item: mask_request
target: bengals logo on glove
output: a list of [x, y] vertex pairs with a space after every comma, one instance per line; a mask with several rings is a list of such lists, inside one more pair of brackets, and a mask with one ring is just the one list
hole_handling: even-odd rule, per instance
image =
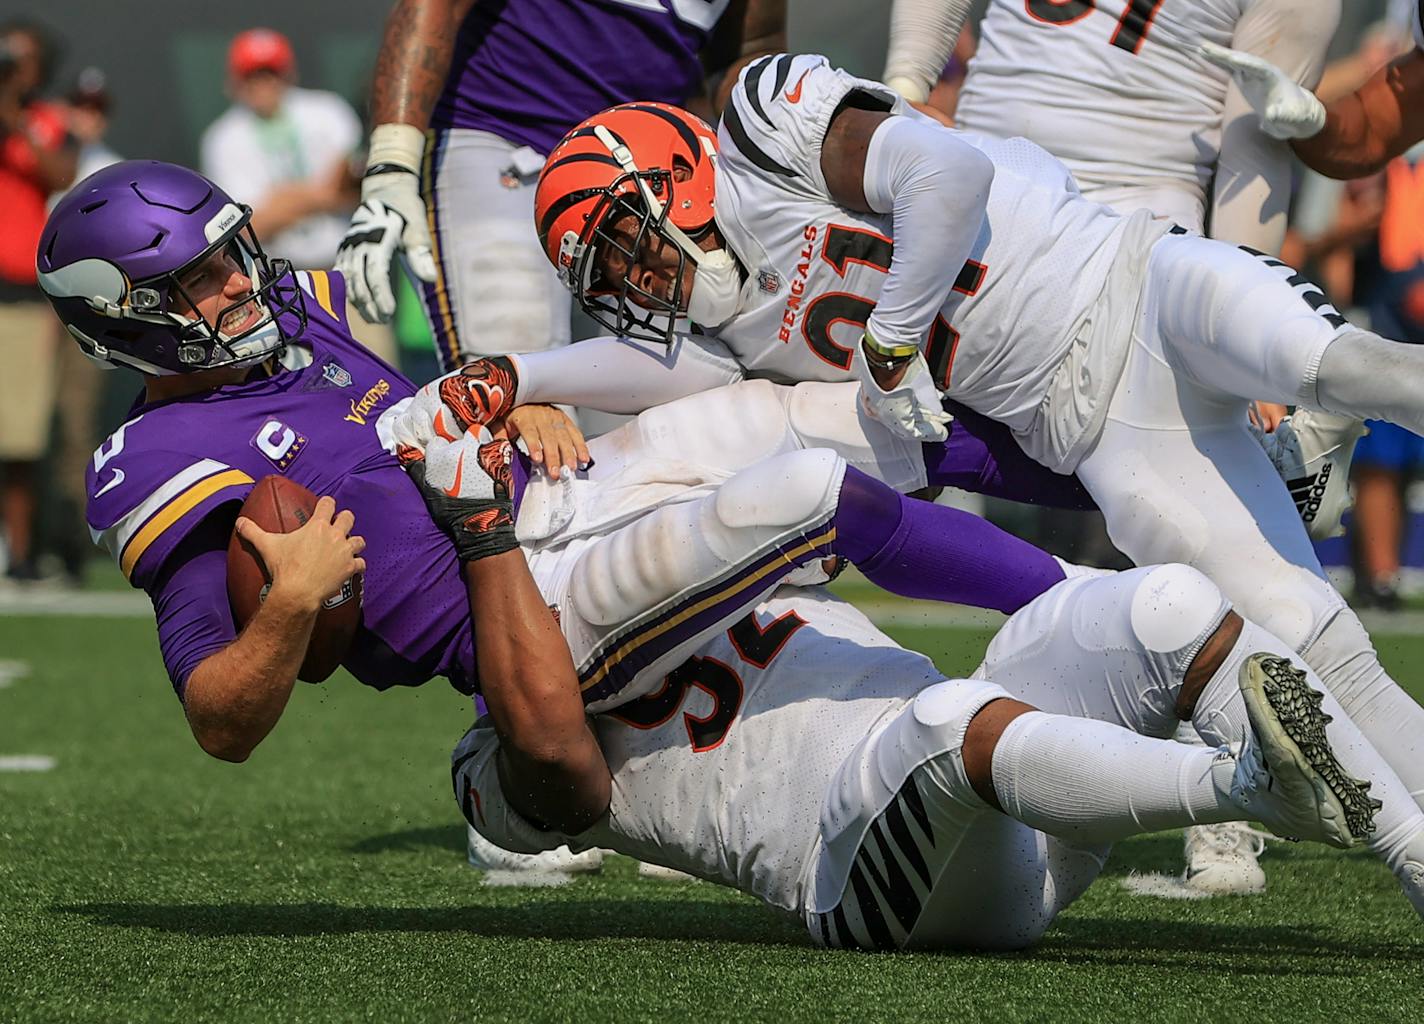
[[501, 418], [514, 408], [517, 390], [517, 377], [512, 362], [506, 357], [496, 356], [477, 360], [464, 366], [460, 370], [437, 381], [439, 398], [454, 415], [462, 429], [487, 425]]
[[513, 447], [507, 440], [498, 440], [480, 445], [477, 454], [477, 459], [480, 466], [493, 483], [495, 496], [507, 499], [512, 497], [514, 490], [512, 467], [513, 459]]

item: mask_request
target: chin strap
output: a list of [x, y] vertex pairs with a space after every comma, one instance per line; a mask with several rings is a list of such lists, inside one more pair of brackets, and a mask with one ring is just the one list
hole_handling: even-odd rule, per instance
[[700, 267], [706, 254], [688, 234], [670, 220], [664, 220], [664, 205], [656, 196], [644, 178], [627, 146], [619, 142], [604, 125], [594, 125], [593, 133], [605, 146], [624, 172], [631, 175], [640, 196], [646, 205], [653, 220], [663, 220], [660, 230], [689, 258]]

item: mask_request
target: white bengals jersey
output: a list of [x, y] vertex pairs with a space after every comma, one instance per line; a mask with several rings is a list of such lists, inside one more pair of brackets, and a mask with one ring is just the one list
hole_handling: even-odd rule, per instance
[[[748, 271], [740, 313], [714, 333], [751, 375], [784, 382], [853, 380], [860, 337], [885, 281], [893, 253], [891, 216], [848, 211], [832, 200], [820, 166], [820, 147], [833, 113], [852, 91], [863, 93], [900, 115], [921, 117], [888, 88], [832, 68], [824, 57], [782, 55], [749, 65], [733, 91], [720, 125], [716, 189], [718, 226]], [[1029, 427], [1051, 380], [1102, 289], [1127, 223], [1105, 207], [1083, 200], [1066, 168], [1041, 148], [1023, 139], [998, 140], [960, 132], [965, 141], [988, 156], [996, 166], [985, 218], [969, 262], [943, 270], [957, 283], [926, 338], [926, 356], [939, 387], [955, 399], [1020, 431]]]
[[[711, 641], [671, 676], [661, 691], [593, 719], [614, 782], [610, 816], [579, 839], [750, 892], [776, 907], [796, 912], [805, 904], [810, 862], [817, 845], [828, 786], [853, 748], [922, 690], [943, 678], [928, 658], [897, 646], [852, 606], [819, 588], [782, 587], [748, 617]], [[496, 737], [492, 726], [476, 725], [456, 749], [453, 762], [456, 792], [466, 816], [488, 839], [518, 853], [557, 847], [567, 838], [534, 829], [504, 803], [494, 768]]]
[[[981, 24], [981, 39], [956, 107], [956, 123], [965, 129], [1001, 137], [1023, 136], [1037, 142], [1067, 164], [1086, 196], [1122, 208], [1148, 208], [1193, 230], [1202, 230], [1207, 207], [1207, 193], [1220, 151], [1223, 111], [1230, 81], [1228, 72], [1202, 59], [1195, 50], [1202, 41], [1257, 51], [1312, 88], [1318, 76], [1321, 56], [1336, 15], [1333, 0], [1062, 0], [992, 0]], [[1310, 53], [1277, 52], [1266, 45], [1280, 34], [1278, 21], [1292, 18], [1320, 20], [1323, 37]], [[1249, 14], [1261, 23], [1238, 35], [1238, 26]]]

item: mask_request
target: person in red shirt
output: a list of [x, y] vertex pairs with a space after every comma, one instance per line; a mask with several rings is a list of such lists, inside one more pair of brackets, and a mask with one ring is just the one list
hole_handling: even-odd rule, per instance
[[34, 579], [31, 540], [35, 511], [35, 468], [46, 447], [55, 391], [55, 352], [52, 316], [36, 284], [35, 253], [45, 219], [47, 197], [73, 183], [76, 149], [69, 137], [61, 109], [36, 100], [53, 66], [54, 46], [48, 33], [31, 22], [10, 22], [0, 27], [0, 208], [6, 212], [0, 219], [0, 348], [4, 353], [7, 370], [0, 378], [0, 517], [9, 551], [8, 575], [18, 579]]

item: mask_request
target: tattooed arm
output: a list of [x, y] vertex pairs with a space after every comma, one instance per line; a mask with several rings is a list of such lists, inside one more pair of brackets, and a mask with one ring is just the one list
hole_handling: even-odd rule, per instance
[[385, 26], [371, 91], [370, 115], [373, 126], [369, 142], [367, 166], [361, 185], [361, 203], [337, 252], [336, 267], [347, 280], [349, 299], [369, 323], [389, 322], [395, 311], [395, 294], [392, 285], [392, 263], [399, 252], [408, 270], [421, 281], [432, 284], [438, 276], [420, 181], [429, 119], [449, 73], [458, 27], [473, 6], [474, 0], [396, 0]]
[[424, 130], [448, 73], [458, 27], [476, 0], [397, 0], [386, 22], [372, 86], [370, 111], [372, 124], [403, 123]]

